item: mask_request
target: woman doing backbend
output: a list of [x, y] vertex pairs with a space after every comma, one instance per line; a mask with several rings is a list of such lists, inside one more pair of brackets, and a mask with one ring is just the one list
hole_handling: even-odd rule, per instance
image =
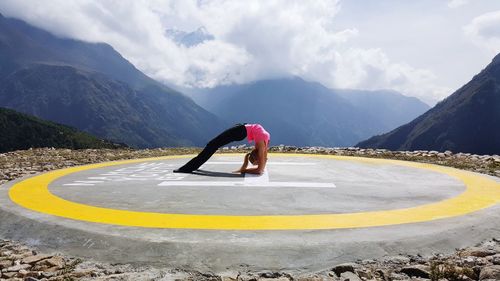
[[[237, 124], [221, 133], [209, 142], [206, 146], [198, 155], [183, 166], [175, 170], [176, 173], [190, 173], [196, 170], [208, 160], [217, 150], [217, 149], [234, 141], [240, 141], [247, 137], [248, 141], [255, 143], [255, 147], [251, 152], [246, 154], [244, 160], [243, 164], [240, 169], [234, 172], [244, 173], [263, 174], [267, 161], [267, 151], [269, 146], [270, 134], [259, 124], [245, 124]], [[251, 168], [247, 168], [249, 162], [258, 167]]]

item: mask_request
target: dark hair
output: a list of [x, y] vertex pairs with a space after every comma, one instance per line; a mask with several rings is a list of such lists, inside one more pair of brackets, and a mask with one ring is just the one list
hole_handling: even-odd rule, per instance
[[257, 150], [256, 149], [252, 150], [249, 154], [249, 160], [252, 164], [256, 162], [258, 159], [258, 157]]

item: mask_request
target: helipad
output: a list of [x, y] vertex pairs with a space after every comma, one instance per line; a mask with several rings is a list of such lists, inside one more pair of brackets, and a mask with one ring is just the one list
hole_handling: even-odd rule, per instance
[[0, 188], [0, 237], [22, 240], [40, 247], [113, 262], [139, 262], [217, 271], [236, 268], [305, 270], [320, 269], [338, 262], [406, 253], [429, 253], [433, 251], [451, 251], [455, 248], [499, 235], [500, 179], [451, 168], [427, 164], [400, 161], [349, 157], [290, 154], [270, 154], [266, 171], [262, 176], [232, 174], [241, 164], [243, 155], [224, 154], [214, 156], [196, 174], [175, 174], [171, 171], [193, 156], [174, 156], [150, 159], [139, 159], [95, 164], [54, 171], [21, 180]]

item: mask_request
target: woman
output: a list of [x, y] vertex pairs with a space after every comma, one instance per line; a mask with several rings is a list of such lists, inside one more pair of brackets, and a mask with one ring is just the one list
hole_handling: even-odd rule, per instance
[[[244, 161], [242, 167], [235, 172], [243, 173], [262, 174], [265, 168], [267, 160], [267, 154], [270, 138], [270, 134], [259, 124], [245, 124], [238, 124], [226, 130], [210, 141], [203, 150], [198, 155], [183, 166], [175, 170], [176, 173], [190, 173], [196, 170], [208, 160], [217, 150], [219, 148], [233, 141], [242, 141], [246, 136], [249, 142], [254, 141], [255, 147], [251, 152], [245, 155]], [[247, 168], [249, 160], [253, 165], [257, 165], [257, 167], [251, 168]]]

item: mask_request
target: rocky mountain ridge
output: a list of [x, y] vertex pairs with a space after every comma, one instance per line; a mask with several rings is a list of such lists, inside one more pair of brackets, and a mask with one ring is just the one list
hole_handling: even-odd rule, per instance
[[456, 152], [467, 152], [479, 154], [500, 154], [500, 54], [494, 58], [490, 64], [469, 82], [421, 116], [406, 124], [390, 132], [370, 138], [355, 145], [366, 148], [385, 148], [393, 150], [416, 150], [420, 149], [444, 151], [449, 150]]
[[109, 45], [100, 43], [91, 43], [59, 37], [16, 19], [6, 18], [0, 15], [0, 106], [12, 109], [58, 123], [72, 126], [97, 136], [137, 147], [147, 147], [204, 145], [208, 140], [208, 136], [214, 135], [225, 127], [222, 121], [196, 104], [187, 97], [146, 76], [125, 59]]

